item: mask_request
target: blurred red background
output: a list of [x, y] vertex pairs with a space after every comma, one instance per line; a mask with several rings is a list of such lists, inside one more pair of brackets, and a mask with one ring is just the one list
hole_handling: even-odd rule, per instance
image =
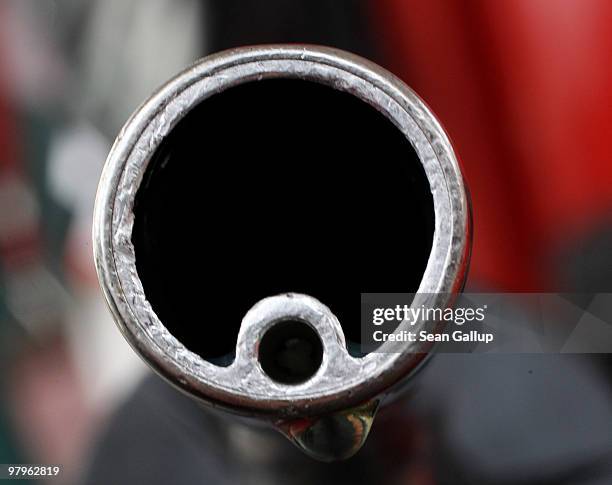
[[554, 291], [558, 282], [558, 252], [612, 221], [612, 161], [609, 150], [612, 133], [612, 64], [608, 61], [612, 50], [612, 3], [604, 0], [542, 2], [527, 0], [505, 1], [381, 0], [370, 3], [392, 70], [419, 93], [443, 122], [455, 145], [464, 166], [474, 205], [475, 233], [471, 272], [476, 281], [495, 288], [518, 291]]

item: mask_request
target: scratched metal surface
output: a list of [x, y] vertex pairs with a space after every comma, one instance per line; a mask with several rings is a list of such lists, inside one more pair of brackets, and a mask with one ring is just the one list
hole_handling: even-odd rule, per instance
[[[348, 355], [340, 322], [325, 305], [306, 295], [289, 294], [272, 296], [257, 303], [244, 317], [238, 339], [235, 362], [228, 367], [217, 367], [188, 350], [168, 332], [149, 305], [136, 271], [134, 248], [131, 242], [134, 199], [150, 158], [163, 139], [190, 109], [206, 98], [237, 84], [277, 77], [296, 78], [318, 82], [349, 93], [372, 105], [391, 120], [413, 145], [424, 168], [433, 194], [435, 217], [435, 229], [432, 251], [414, 305], [443, 306], [448, 304], [448, 294], [459, 289], [465, 276], [470, 244], [470, 223], [469, 203], [458, 163], [448, 138], [434, 116], [414, 92], [396, 77], [373, 63], [339, 50], [312, 46], [276, 45], [234, 49], [205, 58], [175, 77], [149, 98], [130, 118], [119, 134], [108, 157], [99, 185], [94, 216], [94, 255], [100, 283], [116, 322], [128, 342], [157, 372], [185, 392], [205, 403], [241, 413], [265, 417], [313, 415], [348, 407], [385, 393], [415, 370], [429, 348], [423, 343], [384, 344], [393, 347], [358, 358]], [[324, 345], [323, 363], [317, 373], [308, 381], [298, 385], [284, 385], [275, 382], [264, 374], [257, 360], [256, 345], [264, 331], [278, 320], [293, 317], [309, 322], [319, 333]], [[206, 306], [202, 305], [200, 314], [205, 318]]]

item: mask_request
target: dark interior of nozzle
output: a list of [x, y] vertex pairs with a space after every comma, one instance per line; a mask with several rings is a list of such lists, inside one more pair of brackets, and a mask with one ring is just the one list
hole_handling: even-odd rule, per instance
[[275, 323], [262, 337], [258, 350], [258, 358], [263, 371], [275, 381], [286, 384], [296, 384], [304, 382], [314, 375], [322, 363], [323, 349], [322, 343], [316, 331], [304, 322], [292, 320]]
[[340, 320], [353, 355], [360, 354], [360, 292], [416, 292], [431, 251], [434, 226], [433, 199], [425, 173], [410, 142], [384, 115], [354, 96], [317, 83], [299, 80], [275, 79], [246, 83], [212, 96], [190, 111], [169, 134], [151, 159], [136, 197], [133, 233], [137, 270], [149, 302], [166, 328], [190, 350], [221, 366], [232, 362], [241, 318], [261, 298], [285, 292], [307, 293], [327, 305]]

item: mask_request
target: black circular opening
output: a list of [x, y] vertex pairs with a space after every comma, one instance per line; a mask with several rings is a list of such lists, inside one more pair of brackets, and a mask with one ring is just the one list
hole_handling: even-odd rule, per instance
[[318, 334], [307, 323], [292, 320], [278, 322], [266, 332], [260, 342], [258, 352], [258, 360], [263, 370], [271, 379], [284, 384], [298, 384], [306, 381], [314, 375], [321, 365], [323, 354], [323, 346]]
[[416, 293], [431, 251], [434, 228], [433, 197], [423, 167], [411, 144], [397, 127], [376, 109], [351, 94], [309, 81], [290, 79], [271, 79], [243, 84], [214, 95], [192, 108], [168, 135], [151, 158], [135, 199], [132, 239], [136, 256], [136, 267], [147, 298], [162, 323], [185, 347], [219, 366], [233, 362], [239, 325], [246, 312], [262, 298], [286, 292], [304, 293], [319, 299], [339, 318], [352, 354], [359, 355], [361, 334], [360, 315], [360, 293]]

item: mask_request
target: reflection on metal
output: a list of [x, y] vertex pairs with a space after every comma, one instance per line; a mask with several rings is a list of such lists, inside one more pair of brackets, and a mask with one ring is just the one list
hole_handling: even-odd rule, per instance
[[[99, 185], [94, 218], [94, 243], [95, 261], [101, 285], [117, 325], [135, 350], [157, 372], [183, 391], [201, 402], [272, 423], [284, 423], [280, 428], [303, 450], [316, 458], [328, 460], [350, 456], [361, 447], [369, 431], [377, 405], [400, 383], [410, 378], [428, 353], [430, 343], [407, 343], [399, 352], [376, 352], [359, 358], [349, 355], [340, 322], [324, 303], [306, 295], [284, 294], [263, 299], [246, 314], [241, 325], [234, 362], [226, 367], [217, 366], [191, 352], [167, 330], [148, 302], [136, 269], [134, 248], [131, 239], [134, 216], [134, 199], [151, 156], [180, 119], [202, 100], [241, 83], [281, 77], [317, 82], [348, 93], [373, 106], [391, 121], [411, 142], [423, 167], [433, 195], [435, 218], [435, 232], [429, 260], [413, 305], [444, 307], [451, 304], [448, 295], [461, 290], [466, 275], [470, 243], [470, 209], [460, 169], [448, 138], [432, 113], [410, 88], [384, 69], [359, 57], [335, 49], [295, 45], [277, 45], [235, 49], [205, 58], [170, 81], [141, 106], [121, 131], [110, 153]], [[323, 347], [322, 364], [308, 380], [295, 384], [285, 384], [274, 381], [260, 367], [257, 350], [261, 337], [274, 324], [288, 319], [307, 323], [317, 332]]]
[[355, 408], [341, 411], [332, 414], [310, 418], [298, 418], [286, 421], [281, 421], [276, 424], [277, 428], [284, 434], [305, 453], [312, 457], [321, 461], [335, 461], [350, 458], [362, 447], [370, 431], [379, 403], [377, 399], [369, 403]]

